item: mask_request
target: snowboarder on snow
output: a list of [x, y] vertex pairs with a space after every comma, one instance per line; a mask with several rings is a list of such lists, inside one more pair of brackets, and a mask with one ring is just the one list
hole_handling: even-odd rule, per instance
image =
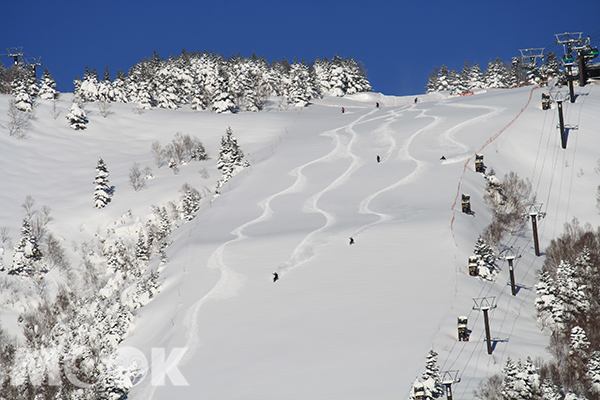
[[446, 160], [445, 156], [443, 154], [440, 159], [441, 160]]
[[348, 238], [350, 239], [350, 240], [349, 244], [352, 245], [355, 243], [353, 237]]
[[381, 156], [377, 155], [377, 162], [380, 163], [380, 157]]
[[273, 282], [276, 282], [279, 278], [278, 274], [277, 272], [273, 272], [274, 277], [273, 278]]

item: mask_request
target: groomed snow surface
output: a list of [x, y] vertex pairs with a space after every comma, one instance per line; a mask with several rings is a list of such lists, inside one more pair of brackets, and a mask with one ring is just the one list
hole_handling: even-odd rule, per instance
[[[39, 100], [27, 139], [19, 140], [4, 132], [0, 137], [0, 226], [9, 227], [15, 244], [24, 214], [21, 205], [28, 194], [52, 211], [48, 230], [61, 239], [74, 264], [78, 263], [72, 244], [91, 240], [96, 233], [114, 229], [117, 235], [137, 237], [136, 231], [152, 216], [150, 208], [179, 198], [182, 184], [213, 190], [220, 176], [216, 164], [221, 137], [229, 125], [251, 165], [222, 187], [220, 196], [206, 196], [196, 217], [172, 232], [167, 264], [161, 265], [161, 292], [137, 314], [134, 329], [121, 346], [139, 349], [150, 361], [152, 348], [164, 348], [167, 356], [177, 348], [188, 349], [176, 366], [189, 385], [174, 386], [168, 375], [164, 386], [151, 385], [150, 372], [130, 391], [131, 399], [407, 399], [413, 381], [422, 374], [428, 350], [435, 349], [441, 370], [459, 370], [460, 382], [453, 385], [454, 398], [473, 399], [473, 391], [484, 378], [501, 371], [507, 358], [550, 357], [545, 350], [548, 340], [534, 319], [535, 280], [545, 256], [535, 257], [529, 226], [522, 236], [506, 236], [503, 244], [520, 248], [522, 257], [514, 261], [518, 295], [511, 295], [506, 261], [498, 262], [502, 270], [494, 283], [468, 276], [467, 264], [477, 237], [491, 221], [491, 211], [483, 202], [486, 180], [474, 170], [474, 153], [483, 154], [488, 171], [493, 168], [500, 179], [511, 170], [530, 180], [547, 215], [539, 224], [541, 249], [562, 232], [562, 224], [575, 218], [599, 226], [595, 195], [600, 178], [594, 169], [599, 158], [600, 88], [592, 85], [576, 89], [577, 102], [563, 104], [569, 133], [567, 150], [560, 149], [557, 109], [541, 111], [540, 95], [548, 89], [529, 87], [489, 91], [455, 99], [436, 94], [408, 98], [384, 96], [374, 93], [320, 99], [303, 108], [279, 109], [275, 98], [266, 112], [219, 115], [182, 109], [135, 111], [135, 105], [114, 103], [104, 119], [95, 104], [87, 104], [88, 129], [74, 132], [65, 119], [72, 102], [71, 94], [62, 94], [57, 120], [52, 117], [52, 102]], [[181, 166], [178, 175], [165, 166], [156, 169], [150, 149], [153, 141], [168, 144], [178, 131], [201, 139], [212, 159]], [[105, 209], [94, 209], [93, 193], [96, 162], [102, 156], [116, 192]], [[487, 355], [482, 311], [473, 310], [474, 298], [494, 296], [497, 307], [489, 311], [494, 354]], [[154, 177], [137, 194], [129, 184], [129, 169], [135, 162], [152, 168]], [[456, 322], [459, 315], [469, 316], [470, 342], [458, 342]], [[5, 329], [16, 335], [18, 310], [6, 309], [0, 318]], [[460, 194], [470, 194], [474, 216], [461, 213]], [[7, 125], [8, 96], [0, 96], [0, 124]], [[10, 264], [11, 249], [7, 249], [3, 263]], [[158, 258], [149, 267], [159, 268]], [[281, 278], [274, 284], [272, 272]]]

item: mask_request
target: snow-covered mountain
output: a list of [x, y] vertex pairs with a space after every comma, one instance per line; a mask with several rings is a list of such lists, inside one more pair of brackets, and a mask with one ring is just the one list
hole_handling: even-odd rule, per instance
[[[506, 236], [501, 245], [516, 248], [521, 256], [514, 261], [518, 293], [512, 297], [506, 261], [498, 260], [499, 274], [491, 281], [468, 275], [468, 261], [478, 237], [492, 219], [492, 212], [483, 199], [487, 182], [474, 168], [475, 153], [483, 154], [488, 173], [492, 168], [499, 179], [511, 171], [530, 180], [546, 217], [538, 223], [542, 250], [573, 217], [600, 226], [596, 203], [600, 92], [597, 85], [576, 88], [577, 102], [563, 104], [569, 134], [567, 149], [560, 149], [557, 109], [541, 110], [540, 97], [548, 89], [532, 87], [490, 90], [463, 97], [447, 97], [437, 93], [407, 98], [368, 93], [318, 99], [304, 108], [280, 108], [274, 97], [265, 111], [219, 115], [187, 108], [140, 110], [133, 104], [113, 103], [105, 118], [95, 103], [87, 104], [87, 130], [72, 130], [65, 119], [73, 97], [64, 93], [57, 104], [39, 99], [25, 139], [0, 134], [0, 227], [5, 227], [3, 265], [9, 268], [27, 207], [21, 206], [28, 195], [34, 200], [33, 213], [51, 210], [46, 229], [57, 238], [75, 272], [85, 269], [82, 252], [98, 271], [107, 271], [100, 249], [120, 238], [134, 244], [153, 218], [152, 206], [163, 207], [179, 203], [185, 183], [203, 195], [195, 219], [178, 221], [170, 234], [165, 261], [155, 254], [144, 273], [159, 271], [159, 292], [137, 311], [119, 353], [121, 363], [137, 360], [140, 367], [164, 350], [168, 373], [163, 386], [152, 379], [152, 368], [139, 372], [129, 395], [131, 399], [379, 399], [408, 398], [412, 383], [422, 374], [429, 349], [437, 351], [440, 370], [457, 370], [461, 381], [452, 385], [455, 398], [473, 398], [473, 391], [484, 378], [501, 371], [507, 359], [550, 357], [545, 348], [549, 341], [535, 321], [535, 283], [545, 255], [535, 257], [529, 224], [520, 235]], [[36, 305], [45, 296], [52, 297], [68, 279], [58, 266], [44, 274], [42, 283], [0, 272], [2, 329], [25, 342], [19, 314]], [[178, 132], [200, 139], [211, 159], [184, 163], [175, 172], [164, 163], [158, 169], [151, 150], [154, 141], [167, 145]], [[216, 167], [221, 140], [229, 126], [249, 164], [214, 193], [221, 174]], [[105, 161], [114, 193], [105, 208], [94, 208], [94, 181], [99, 157]], [[474, 298], [495, 297], [489, 316], [494, 353], [487, 355], [482, 311], [473, 310]], [[151, 169], [152, 176], [138, 192], [133, 189], [129, 177], [134, 163]], [[467, 315], [471, 341], [457, 342], [457, 316]], [[8, 125], [8, 94], [0, 96], [0, 124]], [[472, 215], [461, 213], [461, 194], [470, 194]], [[110, 283], [113, 272], [102, 278]]]

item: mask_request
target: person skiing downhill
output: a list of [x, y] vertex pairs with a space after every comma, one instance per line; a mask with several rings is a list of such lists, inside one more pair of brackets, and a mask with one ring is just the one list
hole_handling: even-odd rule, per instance
[[379, 164], [381, 160], [379, 155], [377, 155], [377, 161]]
[[273, 272], [274, 277], [273, 278], [273, 282], [276, 282], [279, 278], [278, 274], [277, 272]]
[[342, 114], [345, 113], [345, 109], [343, 106], [341, 110]]
[[354, 238], [352, 237], [349, 238], [350, 240], [349, 244], [352, 245], [355, 243], [354, 240]]

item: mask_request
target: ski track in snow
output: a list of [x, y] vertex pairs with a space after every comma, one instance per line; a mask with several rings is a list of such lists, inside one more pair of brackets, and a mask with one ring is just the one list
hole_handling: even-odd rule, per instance
[[445, 104], [446, 106], [458, 108], [485, 109], [489, 110], [489, 112], [484, 114], [462, 122], [445, 131], [441, 136], [442, 139], [449, 143], [456, 146], [461, 149], [461, 154], [448, 158], [444, 163], [452, 163], [461, 162], [472, 157], [473, 155], [469, 148], [455, 138], [455, 133], [467, 126], [477, 122], [491, 118], [493, 116], [498, 114], [504, 110], [504, 108], [498, 107], [478, 105], [472, 105], [456, 103], [457, 104]]
[[[352, 174], [363, 164], [363, 161], [351, 151], [352, 147], [358, 136], [353, 127], [364, 119], [377, 111], [376, 109], [358, 118], [348, 125], [322, 133], [321, 135], [332, 137], [335, 144], [334, 149], [326, 155], [301, 166], [292, 172], [297, 175], [297, 181], [306, 179], [302, 173], [302, 170], [310, 165], [321, 162], [330, 162], [342, 158], [349, 158], [352, 160], [350, 166], [338, 177], [325, 188], [307, 200], [303, 206], [303, 212], [310, 213], [321, 213], [326, 219], [326, 223], [321, 227], [309, 233], [293, 251], [289, 258], [284, 264], [277, 269], [279, 273], [286, 272], [304, 263], [312, 258], [315, 253], [315, 247], [319, 244], [316, 238], [319, 234], [330, 227], [335, 224], [336, 218], [334, 214], [325, 211], [319, 208], [317, 204], [320, 198], [326, 193], [338, 187], [347, 181]], [[338, 132], [343, 130], [350, 135], [350, 140], [344, 144], [343, 137]]]
[[[320, 197], [325, 193], [337, 187], [346, 181], [354, 171], [362, 165], [360, 158], [352, 154], [350, 150], [357, 137], [353, 126], [377, 110], [373, 110], [357, 119], [350, 124], [321, 134], [332, 137], [335, 144], [334, 150], [322, 157], [311, 161], [291, 171], [290, 174], [297, 178], [291, 186], [262, 200], [258, 205], [263, 211], [260, 216], [238, 227], [231, 232], [235, 238], [220, 245], [209, 257], [207, 264], [209, 268], [220, 270], [221, 276], [216, 285], [205, 295], [193, 304], [186, 313], [183, 322], [187, 330], [185, 347], [188, 349], [180, 362], [182, 366], [190, 360], [196, 351], [201, 345], [197, 321], [199, 312], [203, 304], [210, 299], [223, 299], [235, 296], [246, 280], [245, 276], [238, 273], [229, 268], [224, 261], [225, 248], [230, 244], [243, 240], [248, 237], [242, 232], [250, 226], [271, 219], [273, 214], [270, 204], [275, 198], [284, 195], [301, 192], [306, 185], [306, 178], [302, 173], [303, 169], [316, 163], [333, 161], [342, 158], [351, 158], [352, 162], [349, 168], [326, 188], [309, 199], [303, 207], [303, 212], [320, 212], [326, 217], [326, 225], [310, 233], [296, 248], [285, 266], [277, 269], [281, 272], [288, 270], [308, 260], [313, 256], [314, 236], [331, 226], [335, 221], [335, 216], [318, 208], [317, 203]], [[347, 131], [351, 136], [350, 142], [344, 144], [341, 135], [337, 132], [342, 130]], [[155, 386], [149, 386], [143, 395], [146, 398], [151, 399], [156, 390]]]
[[[222, 244], [212, 253], [207, 262], [207, 267], [220, 270], [221, 276], [215, 286], [205, 295], [194, 303], [186, 312], [183, 323], [187, 329], [185, 346], [187, 350], [180, 362], [182, 366], [191, 359], [201, 344], [197, 320], [202, 305], [209, 299], [223, 299], [235, 296], [247, 278], [228, 267], [224, 261], [225, 248], [230, 244], [247, 239], [243, 231], [252, 225], [271, 219], [273, 214], [270, 204], [276, 197], [300, 192], [305, 188], [307, 179], [303, 174], [304, 169], [317, 163], [330, 162], [343, 158], [352, 159], [349, 167], [325, 188], [308, 199], [303, 206], [303, 213], [320, 213], [327, 219], [324, 225], [308, 234], [296, 247], [286, 262], [276, 270], [280, 275], [310, 260], [315, 254], [315, 247], [319, 245], [318, 235], [335, 224], [337, 216], [318, 207], [318, 202], [322, 196], [345, 183], [355, 171], [363, 165], [363, 160], [352, 152], [352, 147], [359, 136], [354, 129], [355, 125], [383, 118], [389, 118], [381, 129], [390, 145], [384, 159], [391, 157], [398, 146], [389, 127], [405, 110], [395, 110], [385, 115], [365, 120], [378, 110], [376, 109], [359, 117], [350, 124], [321, 133], [321, 135], [332, 137], [334, 145], [333, 150], [325, 155], [300, 166], [289, 173], [297, 178], [291, 186], [262, 200], [258, 205], [263, 211], [260, 216], [238, 227], [231, 232], [236, 238]], [[434, 118], [431, 123], [417, 131], [405, 140], [398, 152], [397, 159], [416, 162], [416, 168], [408, 175], [396, 182], [368, 196], [359, 204], [359, 213], [377, 215], [379, 219], [358, 229], [355, 235], [359, 235], [374, 225], [392, 220], [391, 215], [370, 210], [369, 205], [373, 199], [386, 192], [414, 181], [427, 170], [429, 163], [411, 156], [409, 150], [411, 144], [417, 136], [443, 121], [444, 117], [427, 115], [425, 108], [416, 118]], [[467, 152], [468, 148], [454, 138], [454, 133], [462, 127], [498, 113], [502, 110], [496, 107], [468, 105], [451, 105], [456, 107], [489, 109], [490, 112], [458, 124], [443, 133], [441, 137]], [[144, 398], [152, 399], [157, 387], [151, 386], [145, 390]], [[455, 163], [465, 157], [459, 156]], [[348, 134], [350, 140], [344, 140]], [[445, 162], [452, 162], [451, 158]]]
[[[409, 148], [415, 137], [438, 124], [445, 118], [441, 117], [425, 115], [427, 110], [422, 110], [420, 114], [414, 118], [431, 118], [435, 119], [431, 123], [417, 131], [406, 140], [404, 142], [398, 153], [398, 158], [402, 160], [408, 160], [416, 163], [416, 167], [411, 173], [400, 180], [370, 195], [362, 201], [359, 206], [359, 214], [370, 214], [379, 217], [379, 219], [360, 228], [356, 231], [355, 236], [358, 236], [368, 229], [375, 225], [386, 222], [392, 219], [392, 216], [388, 214], [375, 212], [369, 208], [371, 201], [383, 193], [389, 191], [406, 184], [414, 181], [426, 170], [428, 163], [424, 161], [416, 159], [410, 155]], [[383, 125], [384, 132], [394, 144], [388, 153], [391, 154], [396, 149], [396, 142], [389, 127], [392, 122], [402, 114], [395, 114], [392, 120]]]

